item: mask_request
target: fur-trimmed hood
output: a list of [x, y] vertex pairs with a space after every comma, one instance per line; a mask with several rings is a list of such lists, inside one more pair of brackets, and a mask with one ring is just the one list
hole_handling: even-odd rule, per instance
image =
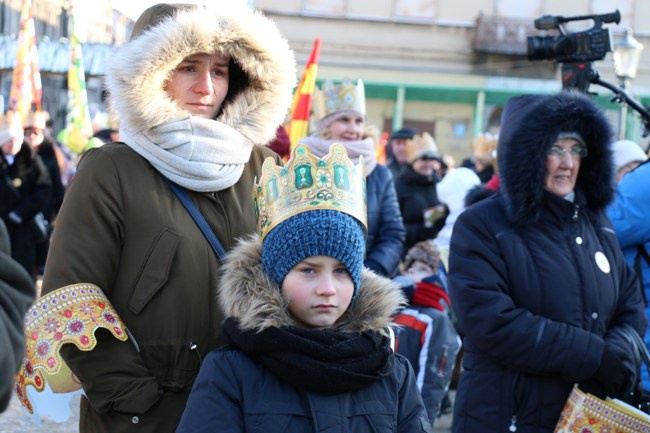
[[[243, 329], [259, 331], [271, 327], [295, 326], [296, 322], [291, 316], [278, 286], [270, 281], [262, 271], [261, 262], [261, 242], [259, 235], [255, 234], [241, 240], [235, 248], [229, 252], [223, 270], [218, 298], [220, 307], [224, 313], [224, 317], [236, 317]], [[400, 288], [395, 283], [364, 268], [358, 295], [334, 328], [343, 332], [360, 332], [372, 330], [387, 335], [392, 316], [406, 304]]]
[[507, 211], [513, 222], [517, 224], [526, 224], [537, 220], [544, 201], [546, 169], [545, 163], [547, 152], [556, 140], [560, 132], [577, 132], [586, 142], [588, 154], [582, 159], [575, 188], [582, 192], [586, 200], [586, 206], [595, 211], [603, 210], [612, 199], [614, 191], [613, 166], [610, 144], [612, 137], [612, 130], [602, 110], [587, 96], [576, 91], [567, 91], [552, 95], [524, 95], [511, 98], [504, 107], [498, 145], [498, 160], [501, 182], [500, 188], [505, 200]]
[[241, 68], [248, 78], [249, 84], [230, 101], [224, 103], [222, 112], [217, 120], [233, 128], [255, 144], [264, 145], [274, 138], [276, 129], [284, 120], [289, 108], [296, 80], [295, 61], [293, 53], [273, 22], [261, 14], [246, 7], [223, 2], [216, 8], [199, 6], [177, 11], [175, 15], [162, 20], [120, 48], [108, 67], [107, 82], [111, 106], [129, 128], [137, 132], [144, 131], [168, 121], [189, 116], [188, 112], [178, 107], [162, 88], [176, 66], [186, 57], [193, 54], [218, 52], [230, 56]]

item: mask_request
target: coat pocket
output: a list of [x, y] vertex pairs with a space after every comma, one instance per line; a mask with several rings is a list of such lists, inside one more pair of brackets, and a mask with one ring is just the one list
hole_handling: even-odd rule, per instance
[[128, 304], [130, 310], [136, 315], [140, 313], [153, 297], [162, 287], [168, 279], [171, 269], [176, 250], [180, 240], [180, 236], [166, 227], [160, 234], [152, 246], [136, 283]]

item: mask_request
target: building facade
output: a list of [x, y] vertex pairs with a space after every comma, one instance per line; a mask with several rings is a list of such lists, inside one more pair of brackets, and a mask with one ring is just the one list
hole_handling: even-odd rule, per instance
[[[528, 61], [527, 56], [528, 35], [557, 36], [557, 31], [535, 29], [534, 20], [545, 15], [569, 17], [620, 12], [621, 22], [603, 24], [611, 33], [614, 43], [622, 39], [625, 29], [631, 29], [637, 39], [648, 48], [642, 54], [637, 76], [626, 89], [641, 103], [650, 103], [650, 3], [639, 0], [531, 0], [524, 2], [515, 0], [253, 0], [253, 6], [262, 10], [275, 21], [295, 51], [301, 73], [317, 36], [322, 40], [317, 80], [363, 79], [366, 87], [368, 122], [387, 132], [402, 126], [414, 126], [432, 133], [440, 150], [459, 159], [468, 154], [472, 139], [485, 131], [497, 132], [502, 104], [511, 96], [522, 93], [546, 93], [561, 89], [561, 64], [555, 61]], [[83, 53], [91, 113], [104, 111], [103, 76], [106, 64], [116, 46], [124, 42], [130, 33], [133, 22], [113, 8], [112, 0], [75, 1], [76, 33], [83, 43]], [[32, 0], [44, 91], [43, 108], [51, 112], [59, 128], [63, 126], [66, 111], [67, 87], [66, 75], [69, 59], [68, 35], [72, 0]], [[0, 92], [6, 97], [9, 93], [22, 0], [0, 0]], [[620, 121], [620, 104], [611, 101], [612, 91], [592, 84], [588, 91], [598, 93], [597, 99], [616, 127]], [[592, 63], [603, 80], [618, 86], [611, 53]], [[644, 144], [641, 125], [633, 111], [628, 109], [626, 134]], [[567, 24], [568, 33], [584, 31], [595, 25], [591, 19]]]
[[[415, 126], [432, 132], [441, 151], [459, 158], [469, 153], [469, 144], [476, 135], [486, 131], [497, 132], [501, 105], [512, 95], [526, 92], [545, 93], [561, 89], [560, 64], [553, 61], [528, 61], [527, 56], [527, 35], [549, 36], [558, 35], [556, 31], [542, 31], [535, 28], [534, 20], [544, 15], [571, 17], [614, 12], [618, 9], [621, 15], [621, 24], [603, 24], [603, 28], [610, 28], [614, 42], [622, 38], [624, 28], [633, 29], [634, 36], [650, 50], [650, 3], [639, 0], [578, 0], [570, 2], [557, 0], [395, 0], [293, 0], [255, 0], [254, 4], [274, 19], [293, 47], [301, 67], [308, 57], [315, 39], [320, 36], [322, 42], [317, 80], [364, 79], [368, 101], [368, 121], [387, 132], [404, 125]], [[641, 101], [650, 96], [650, 52], [643, 52], [637, 76], [632, 83], [633, 95]], [[621, 107], [610, 99], [611, 91], [593, 84], [588, 90], [599, 93], [598, 100], [616, 125]], [[602, 79], [617, 85], [611, 52], [603, 60], [592, 62]], [[632, 113], [629, 117], [628, 137], [640, 140], [641, 128]], [[568, 24], [568, 32], [584, 31], [595, 25], [591, 19]]]

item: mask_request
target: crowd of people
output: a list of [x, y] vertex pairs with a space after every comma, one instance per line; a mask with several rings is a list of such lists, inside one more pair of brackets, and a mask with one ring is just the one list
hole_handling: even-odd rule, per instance
[[[119, 129], [98, 132], [105, 144], [89, 146], [72, 170], [64, 147], [53, 136], [46, 113], [37, 111], [22, 119], [10, 112], [0, 118], [0, 311], [2, 347], [10, 348], [0, 356], [0, 411], [6, 407], [15, 371], [26, 381], [37, 364], [57, 376], [59, 358], [82, 391], [80, 432], [291, 431], [368, 431], [431, 432], [442, 413], [453, 413], [452, 432], [507, 431], [538, 433], [553, 431], [573, 386], [597, 396], [627, 399], [640, 385], [650, 390], [650, 376], [641, 369], [624, 329], [633, 329], [650, 344], [650, 223], [650, 171], [647, 152], [631, 140], [615, 141], [606, 115], [587, 95], [574, 91], [512, 97], [504, 106], [498, 136], [486, 134], [472, 141], [473, 154], [456, 167], [440, 150], [431, 132], [406, 126], [390, 133], [385, 165], [378, 160], [379, 129], [367, 123], [364, 81], [346, 77], [322, 82], [315, 90], [309, 135], [292, 148], [282, 125], [291, 103], [297, 75], [293, 53], [273, 22], [247, 7], [231, 6], [220, 11], [196, 5], [158, 4], [144, 11], [109, 66], [106, 81], [110, 104], [119, 118]], [[35, 403], [18, 386], [18, 396], [28, 408]], [[65, 315], [41, 305], [67, 305]], [[26, 339], [22, 332], [25, 314], [32, 329]], [[36, 299], [35, 282], [42, 278], [41, 291]]]

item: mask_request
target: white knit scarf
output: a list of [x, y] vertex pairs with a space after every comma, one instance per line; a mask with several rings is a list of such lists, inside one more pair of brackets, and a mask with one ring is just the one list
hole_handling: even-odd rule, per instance
[[134, 131], [127, 123], [120, 126], [120, 139], [147, 160], [162, 174], [182, 187], [199, 192], [219, 191], [230, 187], [238, 181], [251, 154], [253, 145], [247, 138], [232, 128], [220, 122], [193, 116], [186, 116], [169, 121], [145, 131]]
[[329, 151], [330, 146], [334, 143], [341, 143], [345, 148], [351, 161], [356, 165], [359, 161], [359, 156], [363, 156], [366, 170], [366, 178], [373, 171], [377, 164], [375, 149], [375, 141], [370, 137], [357, 141], [345, 141], [325, 139], [314, 136], [310, 136], [300, 139], [300, 143], [303, 143], [308, 146], [314, 155], [320, 158], [326, 155]]

